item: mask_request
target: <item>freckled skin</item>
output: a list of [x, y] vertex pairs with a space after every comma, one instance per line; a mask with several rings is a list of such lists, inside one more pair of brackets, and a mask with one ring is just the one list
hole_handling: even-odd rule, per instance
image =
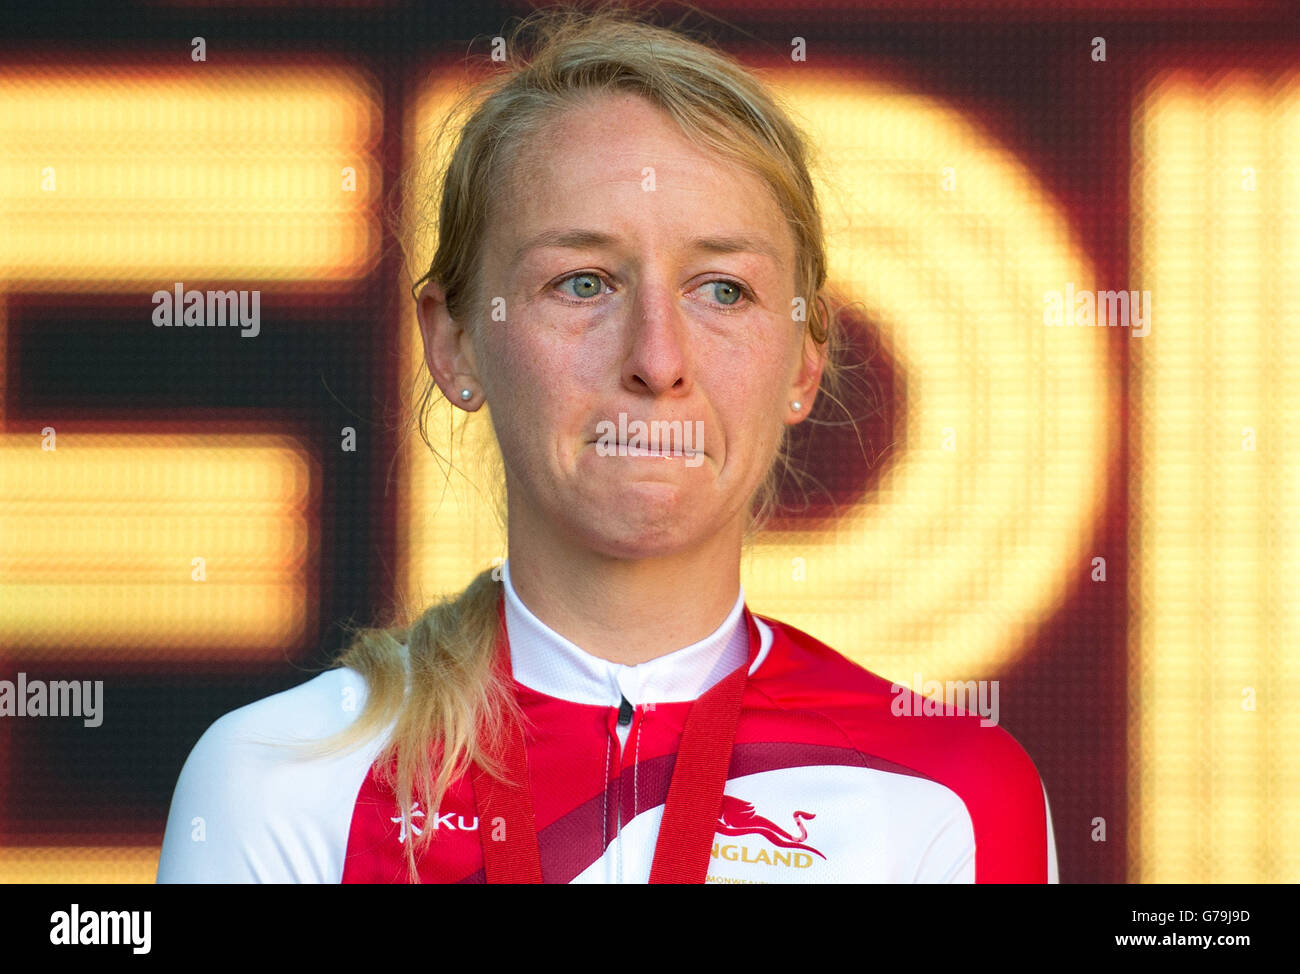
[[[794, 238], [771, 192], [759, 178], [698, 148], [660, 110], [634, 95], [593, 96], [549, 122], [521, 152], [510, 197], [495, 203], [480, 270], [487, 299], [505, 298], [506, 321], [451, 322], [435, 283], [421, 293], [420, 314], [430, 369], [449, 399], [458, 404], [462, 386], [475, 389], [474, 408], [486, 398], [505, 464], [512, 580], [525, 604], [546, 623], [590, 652], [626, 663], [654, 657], [707, 637], [729, 612], [738, 592], [740, 547], [749, 503], [774, 456], [782, 426], [807, 416], [824, 365], [791, 315], [795, 269]], [[703, 421], [703, 461], [691, 467], [682, 457], [600, 456], [594, 444], [602, 420], [617, 424], [620, 411], [631, 420]], [[614, 242], [532, 248], [515, 260], [518, 249], [541, 230], [599, 230]], [[762, 241], [779, 259], [752, 252], [716, 253], [690, 247], [695, 238], [721, 236]], [[654, 190], [646, 190], [646, 167], [653, 168]]]

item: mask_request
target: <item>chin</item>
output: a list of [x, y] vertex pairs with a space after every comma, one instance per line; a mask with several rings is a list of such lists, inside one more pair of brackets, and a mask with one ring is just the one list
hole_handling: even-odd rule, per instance
[[648, 558], [675, 554], [688, 548], [699, 540], [680, 520], [650, 517], [587, 521], [574, 534], [588, 547], [611, 557], [622, 558]]

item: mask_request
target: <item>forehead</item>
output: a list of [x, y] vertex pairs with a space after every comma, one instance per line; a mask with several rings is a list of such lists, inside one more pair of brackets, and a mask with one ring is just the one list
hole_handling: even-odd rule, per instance
[[490, 229], [504, 258], [514, 257], [521, 242], [554, 225], [603, 221], [632, 226], [644, 220], [696, 237], [711, 232], [748, 234], [787, 261], [793, 260], [794, 247], [790, 229], [767, 183], [743, 165], [700, 146], [663, 111], [642, 98], [628, 93], [593, 93], [574, 100], [542, 124], [514, 156], [502, 206]]

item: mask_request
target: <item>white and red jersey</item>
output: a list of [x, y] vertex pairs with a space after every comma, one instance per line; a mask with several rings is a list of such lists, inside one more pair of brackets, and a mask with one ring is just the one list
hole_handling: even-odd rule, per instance
[[[761, 645], [750, 666], [706, 882], [1057, 882], [1055, 847], [1046, 796], [1033, 762], [1009, 733], [975, 715], [924, 714], [917, 700], [909, 716], [896, 715], [894, 686], [792, 626], [755, 615]], [[158, 871], [158, 882], [406, 882], [405, 844], [416, 833], [437, 832], [418, 863], [423, 882], [483, 882], [483, 860], [470, 777], [455, 781], [437, 810], [416, 808], [404, 821], [395, 795], [379, 783], [374, 763], [388, 730], [351, 753], [307, 760], [285, 743], [333, 734], [357, 718], [366, 699], [363, 677], [342, 667], [225, 715], [204, 733], [183, 767], [171, 805]], [[678, 744], [691, 702], [750, 658], [743, 589], [727, 619], [713, 634], [696, 644], [639, 665], [619, 665], [587, 653], [546, 626], [525, 607], [513, 590], [506, 561], [502, 594], [513, 680], [527, 721], [526, 758], [545, 882], [646, 883], [650, 872]]]

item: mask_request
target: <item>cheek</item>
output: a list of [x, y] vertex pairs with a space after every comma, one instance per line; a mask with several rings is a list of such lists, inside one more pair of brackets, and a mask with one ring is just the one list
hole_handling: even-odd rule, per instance
[[727, 409], [732, 421], [727, 425], [736, 441], [735, 448], [746, 456], [745, 464], [756, 468], [768, 463], [784, 429], [784, 420], [789, 408], [785, 362], [778, 357], [774, 342], [772, 351], [758, 354], [747, 360], [745, 368], [729, 369], [719, 380], [726, 391]]
[[560, 363], [556, 361], [553, 347], [545, 341], [539, 341], [540, 331], [523, 322], [512, 323], [493, 323], [497, 330], [487, 350], [501, 395], [512, 401], [525, 403], [535, 399], [547, 390], [548, 377], [560, 374]]
[[548, 344], [531, 343], [517, 346], [503, 362], [499, 380], [507, 392], [509, 399], [524, 416], [547, 417], [556, 422], [561, 414], [583, 398], [584, 393], [597, 387], [595, 376], [590, 374], [590, 359], [568, 354], [561, 348]]
[[[582, 432], [584, 424], [591, 419], [586, 410], [590, 393], [599, 386], [591, 372], [594, 358], [589, 354], [584, 356], [576, 346], [556, 340], [557, 336], [541, 327], [522, 325], [516, 332], [503, 331], [487, 351], [494, 356], [494, 381], [502, 414], [510, 428], [507, 435], [518, 455], [537, 454], [566, 449], [568, 441]], [[543, 431], [551, 431], [552, 437], [538, 436]]]
[[745, 357], [734, 357], [725, 372], [717, 378], [733, 407], [751, 417], [753, 424], [767, 423], [781, 414], [787, 389], [785, 363], [779, 356], [774, 342], [769, 347]]

